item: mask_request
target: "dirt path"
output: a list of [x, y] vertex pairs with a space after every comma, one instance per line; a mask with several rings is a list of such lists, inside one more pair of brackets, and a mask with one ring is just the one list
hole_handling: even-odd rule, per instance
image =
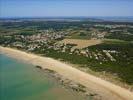
[[88, 89], [93, 91], [97, 93], [102, 96], [102, 100], [133, 100], [133, 93], [125, 89], [111, 83], [96, 77], [81, 71], [68, 65], [56, 60], [52, 59], [53, 58], [41, 57], [40, 56], [33, 54], [27, 53], [17, 50], [9, 48], [6, 48], [0, 47], [0, 52], [17, 59], [24, 61], [26, 61], [33, 64], [34, 65], [38, 65], [44, 67], [42, 68], [47, 68], [53, 70], [54, 70], [64, 77], [68, 78], [69, 79], [79, 83], [87, 87]]

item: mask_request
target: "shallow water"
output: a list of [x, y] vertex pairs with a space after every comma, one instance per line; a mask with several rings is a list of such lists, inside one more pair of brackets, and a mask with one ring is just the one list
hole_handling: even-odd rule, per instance
[[0, 100], [84, 100], [86, 99], [82, 96], [70, 90], [64, 88], [58, 84], [55, 80], [50, 77], [45, 73], [36, 68], [33, 65], [22, 62], [16, 60], [6, 56], [2, 54], [0, 54]]

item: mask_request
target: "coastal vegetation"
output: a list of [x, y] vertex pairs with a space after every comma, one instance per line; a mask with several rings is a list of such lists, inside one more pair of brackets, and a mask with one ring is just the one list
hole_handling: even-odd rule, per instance
[[[95, 71], [100, 72], [105, 72], [113, 74], [111, 75], [115, 75], [119, 77], [120, 77], [121, 81], [126, 82], [124, 83], [132, 84], [133, 82], [133, 57], [132, 59], [133, 55], [132, 53], [133, 49], [133, 44], [131, 43], [116, 43], [112, 42], [114, 43], [104, 43], [93, 46], [90, 46], [86, 49], [89, 49], [89, 51], [94, 53], [95, 54], [101, 53], [101, 56], [99, 56], [99, 59], [95, 59], [95, 58], [94, 54], [92, 58], [81, 55], [74, 54], [70, 54], [66, 52], [61, 52], [51, 49], [49, 49], [45, 51], [41, 51], [37, 50], [33, 52], [35, 52], [43, 55], [46, 56], [61, 60], [61, 61], [65, 61], [69, 62], [73, 64], [77, 64], [82, 66], [83, 67], [87, 67]], [[110, 54], [116, 59], [116, 61], [110, 61], [110, 60], [107, 56], [103, 51], [104, 50], [117, 51]]]

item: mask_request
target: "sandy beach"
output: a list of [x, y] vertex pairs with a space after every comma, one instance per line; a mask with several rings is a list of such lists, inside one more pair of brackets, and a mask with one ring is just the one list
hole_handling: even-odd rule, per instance
[[64, 77], [79, 83], [87, 87], [88, 89], [93, 91], [97, 93], [102, 96], [102, 100], [133, 100], [133, 93], [125, 89], [111, 83], [96, 77], [87, 73], [81, 71], [71, 66], [56, 60], [52, 59], [53, 58], [43, 57], [39, 56], [34, 54], [28, 53], [14, 49], [2, 47], [0, 47], [0, 52], [16, 59], [20, 60], [25, 61], [34, 65], [42, 66], [43, 69], [47, 68], [55, 71]]

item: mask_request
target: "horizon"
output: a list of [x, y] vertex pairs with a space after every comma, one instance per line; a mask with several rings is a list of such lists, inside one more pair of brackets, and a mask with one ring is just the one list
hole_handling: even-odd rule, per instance
[[30, 18], [30, 17], [34, 18], [54, 17], [128, 17], [132, 16], [133, 18], [133, 14], [131, 13], [131, 9], [133, 9], [132, 4], [133, 6], [133, 1], [129, 0], [92, 0], [86, 1], [88, 0], [76, 0], [78, 1], [72, 0], [37, 0], [39, 1], [33, 0], [25, 0], [21, 1], [17, 0], [1, 0], [0, 8], [1, 8], [0, 12], [1, 14], [0, 18], [13, 18], [18, 17], [16, 18], [22, 17], [26, 18], [26, 17]]
[[1, 19], [8, 18], [133, 18], [133, 16], [21, 16], [7, 17], [2, 17], [0, 16]]
[[84, 20], [89, 21], [89, 20], [92, 21], [105, 21], [109, 22], [107, 21], [112, 22], [128, 22], [133, 23], [133, 16], [88, 16], [90, 17], [84, 16], [57, 16], [59, 17], [55, 16], [43, 17], [37, 17], [33, 16], [35, 17], [3, 17], [5, 18], [0, 17], [0, 20], [42, 20], [53, 21], [57, 20], [56, 21], [60, 20], [59, 21], [63, 20], [61, 21], [67, 20], [65, 21], [70, 20], [71, 20], [75, 21], [73, 20], [78, 21], [86, 21]]

